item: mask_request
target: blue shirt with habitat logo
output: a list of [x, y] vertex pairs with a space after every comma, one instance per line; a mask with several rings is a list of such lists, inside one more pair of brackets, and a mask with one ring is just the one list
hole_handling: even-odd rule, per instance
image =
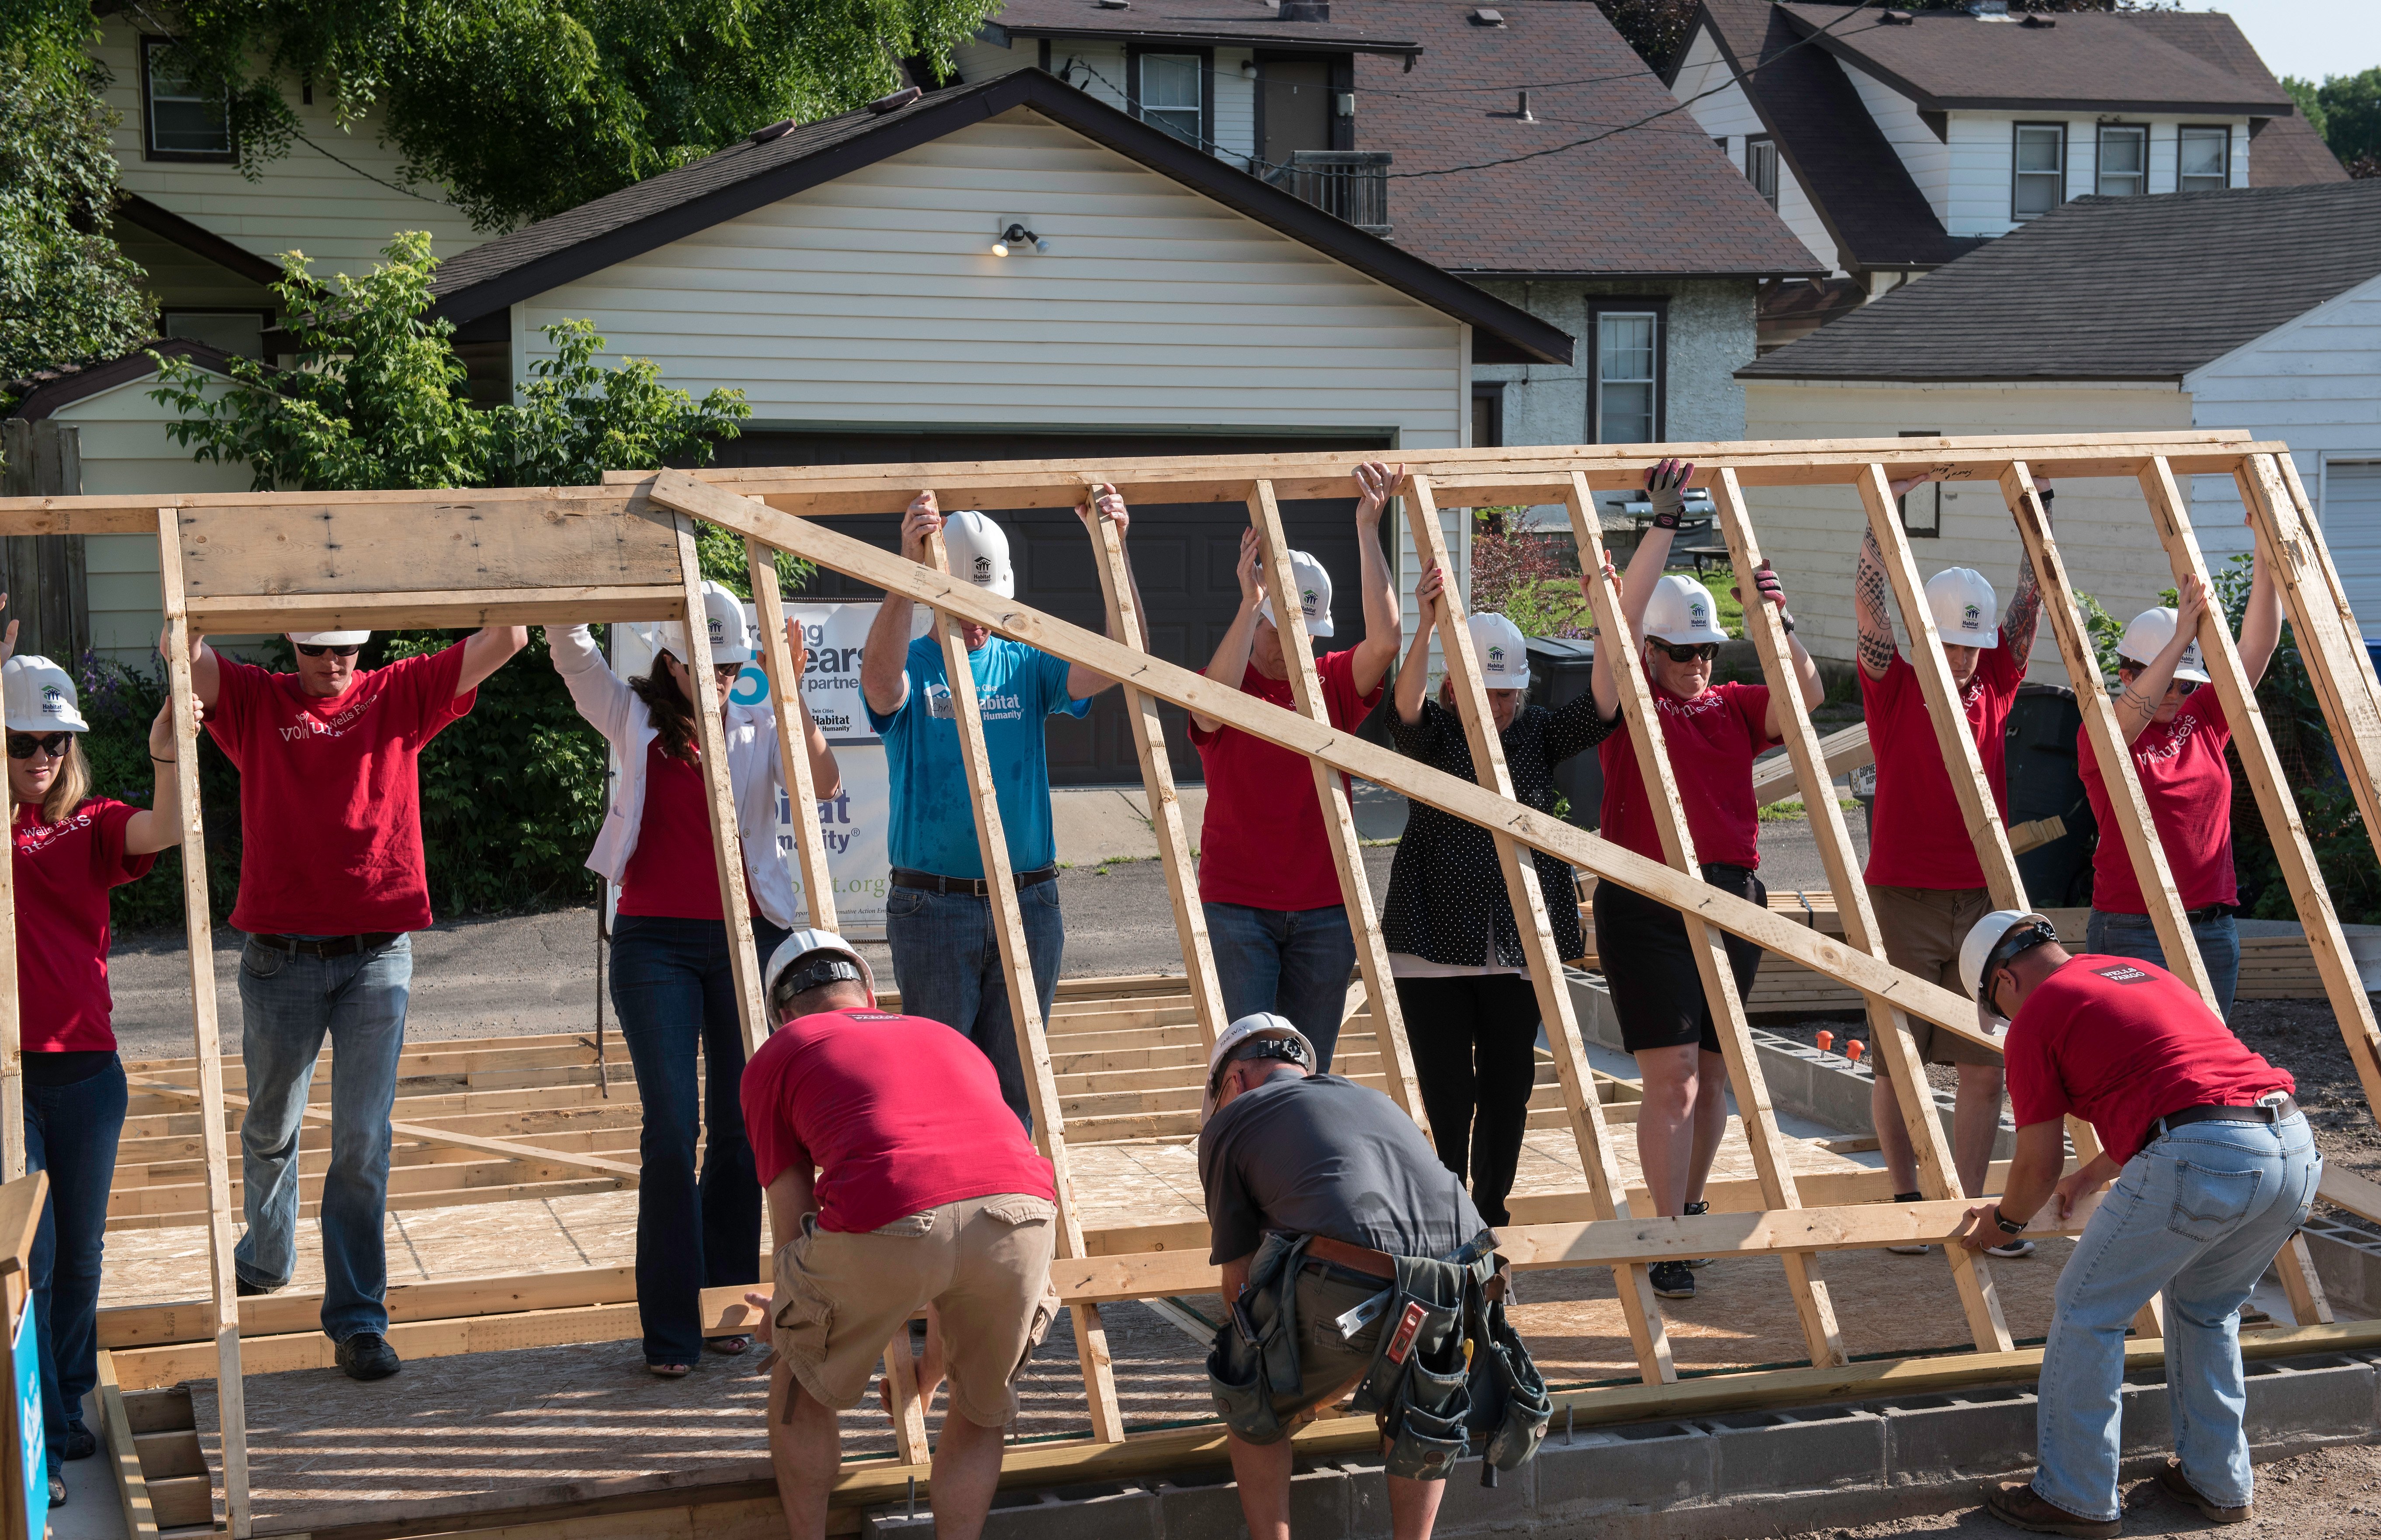
[[[914, 638], [905, 661], [910, 692], [901, 706], [888, 715], [868, 707], [869, 723], [880, 734], [886, 753], [891, 809], [887, 851], [891, 866], [948, 877], [981, 879], [984, 873], [942, 650], [936, 637]], [[988, 756], [1011, 866], [1018, 872], [1053, 865], [1055, 850], [1044, 719], [1050, 715], [1085, 716], [1091, 699], [1069, 699], [1066, 685], [1071, 666], [1056, 657], [995, 635], [971, 655]]]

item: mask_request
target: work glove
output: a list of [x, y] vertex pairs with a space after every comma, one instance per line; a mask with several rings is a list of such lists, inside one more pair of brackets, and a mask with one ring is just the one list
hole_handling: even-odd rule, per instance
[[[1790, 636], [1795, 628], [1795, 621], [1786, 607], [1786, 599], [1780, 579], [1766, 559], [1752, 574], [1758, 601], [1775, 605], [1786, 632]], [[1741, 604], [1744, 597], [1740, 585], [1730, 590]]]
[[1684, 492], [1694, 467], [1671, 457], [1661, 462], [1648, 472], [1647, 493], [1654, 514], [1654, 527], [1673, 530], [1679, 527], [1685, 505]]

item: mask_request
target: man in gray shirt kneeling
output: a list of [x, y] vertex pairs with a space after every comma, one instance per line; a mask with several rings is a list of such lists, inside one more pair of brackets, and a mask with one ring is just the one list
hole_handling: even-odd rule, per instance
[[1227, 1316], [1208, 1364], [1252, 1540], [1288, 1540], [1292, 1430], [1354, 1388], [1353, 1413], [1376, 1412], [1382, 1424], [1393, 1525], [1399, 1537], [1428, 1535], [1449, 1473], [1471, 1439], [1489, 1466], [1512, 1470], [1533, 1453], [1550, 1411], [1542, 1381], [1504, 1316], [1491, 1231], [1415, 1123], [1385, 1095], [1337, 1076], [1313, 1073], [1314, 1049], [1285, 1017], [1263, 1013], [1237, 1020], [1218, 1038], [1212, 1054], [1199, 1147], [1200, 1169]]

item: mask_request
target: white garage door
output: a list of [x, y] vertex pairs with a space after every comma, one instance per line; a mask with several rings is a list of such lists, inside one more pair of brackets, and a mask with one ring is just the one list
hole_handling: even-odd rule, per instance
[[2334, 462], [2326, 465], [2324, 483], [2323, 534], [2363, 636], [2381, 638], [2381, 462]]

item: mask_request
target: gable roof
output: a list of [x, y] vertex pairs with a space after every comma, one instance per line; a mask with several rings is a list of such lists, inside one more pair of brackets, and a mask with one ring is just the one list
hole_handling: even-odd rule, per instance
[[[2342, 182], [2349, 179], [2345, 168], [2306, 118], [2295, 112], [2253, 122], [2248, 185], [2257, 187]], [[2131, 22], [2182, 50], [2249, 80], [2272, 80], [2270, 72], [2230, 17], [2216, 12], [2160, 12], [2131, 13]]]
[[2175, 381], [2381, 273], [2381, 179], [2334, 184], [2073, 200], [1923, 279], [1895, 291], [1737, 371], [1740, 379], [1920, 381]]
[[1129, 42], [1191, 42], [1258, 47], [1410, 54], [1420, 50], [1412, 34], [1385, 30], [1365, 18], [1338, 18], [1306, 21], [1282, 18], [1277, 6], [1260, 0], [1129, 0], [1120, 7], [1092, 0], [1007, 0], [988, 29], [997, 42], [1001, 32], [1021, 37], [1099, 36]]
[[214, 372], [229, 376], [230, 357], [211, 346], [187, 338], [158, 338], [117, 358], [70, 368], [40, 371], [22, 380], [0, 382], [0, 390], [24, 389], [24, 394], [6, 417], [40, 421], [71, 405], [153, 374], [157, 369], [152, 352], [169, 359], [184, 358]]
[[[1982, 238], [1950, 236], [1836, 60], [1808, 41], [1809, 31], [1783, 6], [1762, 0], [1703, 0], [1697, 25], [1707, 30], [1837, 245], [1839, 263], [1850, 272], [1924, 269], [1939, 266], [1975, 249]], [[1874, 27], [1874, 20], [1858, 18], [1843, 26]]]
[[[1498, 0], [1504, 26], [1475, 25], [1472, 6], [1443, 0], [1336, 0], [1335, 14], [1422, 40], [1426, 49], [1410, 74], [1393, 59], [1358, 57], [1359, 146], [1393, 152], [1388, 210], [1399, 246], [1446, 268], [1471, 275], [1552, 276], [1811, 275], [1826, 271], [1664, 88], [1595, 6], [1574, 0]], [[1574, 148], [1556, 149], [1614, 127], [1651, 118], [1643, 126]], [[1496, 160], [1512, 163], [1442, 176], [1413, 175]], [[1527, 85], [1533, 122], [1519, 118], [1517, 86]]]
[[442, 265], [432, 313], [462, 324], [1022, 105], [1473, 328], [1478, 341], [1520, 360], [1569, 363], [1573, 340], [1562, 331], [1429, 263], [1036, 69], [1024, 69], [977, 85], [931, 92], [885, 112], [869, 108], [791, 128], [762, 142], [747, 140], [463, 252]]
[[2035, 18], [2045, 25], [1985, 20], [1960, 11], [1921, 11], [1900, 25], [1881, 24], [1872, 7], [1789, 3], [1779, 6], [1824, 49], [1909, 97], [1923, 110], [2044, 110], [2194, 113], [2217, 115], [2277, 117], [2293, 114], [2293, 101], [2260, 65], [2253, 73], [2226, 67], [2137, 24], [2136, 16], [2111, 12], [2069, 12]]

